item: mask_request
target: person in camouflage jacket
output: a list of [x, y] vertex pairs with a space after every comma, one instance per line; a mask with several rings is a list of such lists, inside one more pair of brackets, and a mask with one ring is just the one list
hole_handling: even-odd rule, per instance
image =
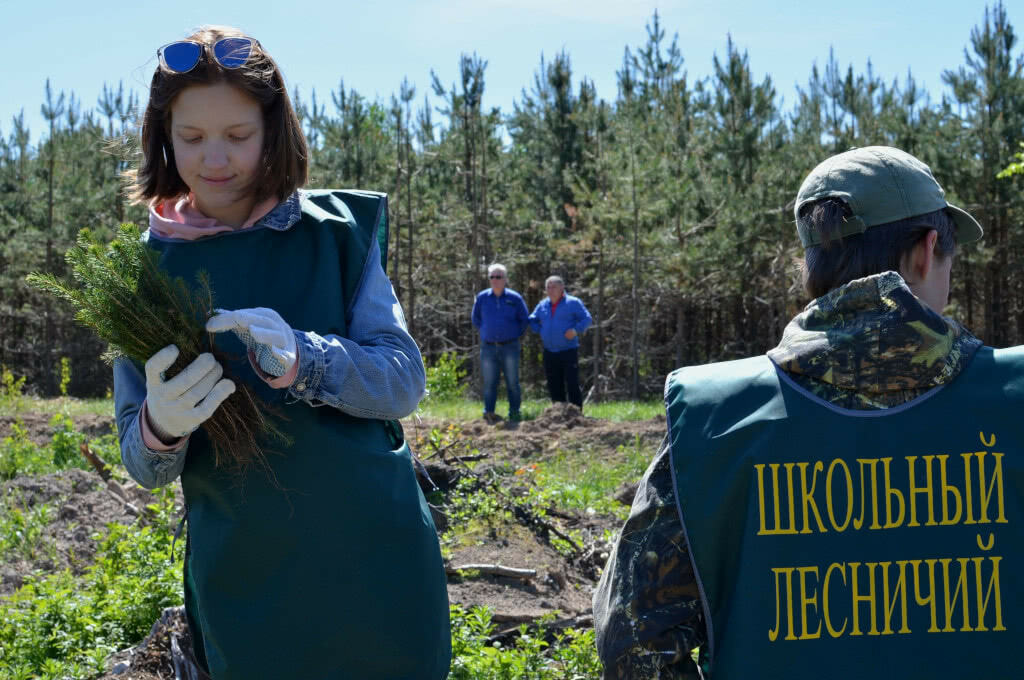
[[[956, 379], [983, 343], [961, 325], [940, 313], [948, 301], [949, 273], [956, 244], [980, 239], [981, 227], [965, 212], [948, 204], [926, 165], [904, 152], [886, 147], [866, 147], [835, 156], [822, 163], [804, 180], [795, 207], [799, 235], [806, 250], [802, 273], [806, 290], [815, 299], [788, 324], [778, 345], [767, 353], [776, 366], [803, 388], [834, 405], [850, 409], [868, 410], [894, 408]], [[608, 560], [593, 599], [597, 643], [606, 679], [691, 679], [707, 677], [711, 669], [701, 649], [707, 642], [704, 610], [676, 501], [667, 436], [640, 482], [629, 516]], [[892, 197], [898, 184], [907, 198], [894, 212]], [[931, 271], [922, 272], [921, 257], [927, 260]]]

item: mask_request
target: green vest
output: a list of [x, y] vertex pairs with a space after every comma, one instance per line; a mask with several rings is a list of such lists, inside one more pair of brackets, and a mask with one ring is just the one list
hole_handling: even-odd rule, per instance
[[[237, 359], [230, 362], [230, 373], [285, 415], [279, 424], [293, 442], [288, 446], [271, 445], [269, 458], [276, 484], [259, 468], [240, 476], [215, 468], [210, 444], [201, 429], [192, 435], [181, 478], [188, 510], [188, 547], [185, 568], [186, 605], [198, 657], [216, 680], [265, 678], [352, 679], [411, 678], [433, 680], [447, 676], [451, 654], [446, 579], [434, 525], [415, 478], [410, 451], [396, 423], [354, 417], [328, 406], [314, 408], [305, 402], [285, 403], [285, 390], [273, 390], [255, 375], [247, 360], [245, 347], [231, 332], [216, 335], [217, 347]], [[295, 329], [346, 336], [347, 317], [362, 276], [373, 239], [386, 239], [386, 196], [362, 192], [314, 191], [303, 193], [301, 221], [285, 231], [263, 228], [228, 232], [196, 241], [148, 241], [160, 254], [161, 267], [191, 283], [198, 271], [207, 271], [218, 308], [270, 307]]]
[[667, 377], [666, 396], [673, 472], [678, 505], [704, 605], [713, 678], [999, 678], [1017, 676], [1019, 645], [1024, 642], [1024, 556], [1019, 535], [1024, 523], [1024, 349], [996, 350], [980, 349], [959, 378], [902, 406], [881, 411], [853, 411], [835, 407], [801, 389], [765, 357], [679, 369]]

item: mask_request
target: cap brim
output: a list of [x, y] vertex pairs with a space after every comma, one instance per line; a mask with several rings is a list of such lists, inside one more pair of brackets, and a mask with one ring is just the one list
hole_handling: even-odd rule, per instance
[[947, 207], [956, 225], [956, 241], [961, 244], [974, 242], [980, 240], [983, 235], [983, 230], [979, 223], [967, 212], [957, 207], [947, 203]]

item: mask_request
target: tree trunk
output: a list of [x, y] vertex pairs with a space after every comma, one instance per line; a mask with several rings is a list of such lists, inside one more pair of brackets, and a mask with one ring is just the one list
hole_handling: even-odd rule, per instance
[[631, 297], [632, 305], [631, 338], [632, 372], [632, 379], [631, 396], [634, 400], [639, 398], [638, 333], [639, 295], [639, 208], [636, 189], [637, 175], [636, 171], [635, 148], [632, 142], [632, 131], [630, 137], [631, 188], [633, 208], [633, 262], [632, 293]]

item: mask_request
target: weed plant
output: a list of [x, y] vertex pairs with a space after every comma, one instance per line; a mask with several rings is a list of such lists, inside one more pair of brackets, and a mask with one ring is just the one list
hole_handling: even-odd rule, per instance
[[448, 400], [461, 398], [467, 386], [463, 380], [468, 372], [463, 368], [464, 362], [453, 352], [443, 352], [434, 364], [426, 367], [426, 385], [429, 400]]
[[29, 438], [28, 433], [20, 419], [11, 424], [11, 433], [0, 442], [0, 481], [9, 480], [21, 475], [29, 475], [44, 474], [55, 470], [52, 461], [52, 456], [38, 446]]
[[557, 507], [591, 513], [613, 515], [624, 521], [628, 516], [629, 507], [620, 503], [612, 497], [614, 493], [624, 482], [633, 482], [640, 478], [653, 457], [653, 452], [643, 445], [638, 435], [633, 444], [628, 446], [621, 445], [616, 449], [620, 455], [611, 462], [604, 460], [593, 451], [586, 449], [576, 451], [560, 450], [553, 456], [535, 464], [517, 469], [516, 476], [529, 483], [527, 497], [540, 507]]
[[[113, 652], [139, 642], [147, 633], [164, 608], [182, 603], [182, 579], [180, 563], [171, 558], [172, 530], [170, 521], [157, 521], [151, 526], [141, 528], [110, 524], [104, 534], [93, 535], [99, 544], [95, 562], [79, 577], [74, 577], [69, 570], [49, 575], [31, 575], [24, 586], [0, 604], [0, 668], [7, 669], [11, 677], [34, 678], [88, 678], [102, 671], [106, 657]], [[166, 520], [173, 514], [173, 494], [155, 494], [156, 517]]]
[[[66, 301], [74, 307], [76, 320], [93, 329], [111, 347], [104, 357], [110, 361], [122, 356], [142, 364], [166, 345], [175, 344], [180, 352], [178, 358], [166, 374], [172, 378], [203, 352], [211, 351], [221, 360], [227, 358], [214, 347], [211, 334], [205, 332], [205, 323], [215, 308], [214, 296], [205, 273], [198, 274], [195, 289], [181, 278], [173, 279], [159, 268], [159, 255], [145, 244], [135, 226], [126, 224], [120, 227], [117, 238], [108, 246], [101, 244], [88, 228], [81, 230], [76, 243], [66, 255], [73, 278], [70, 282], [49, 274], [31, 274], [28, 283]], [[262, 444], [268, 437], [282, 442], [280, 433], [265, 414], [269, 410], [240, 381], [237, 388], [202, 426], [213, 444], [216, 463], [244, 469], [253, 464], [266, 465]]]
[[451, 609], [453, 659], [449, 679], [455, 680], [581, 680], [600, 677], [601, 666], [597, 655], [593, 630], [571, 630], [549, 634], [545, 628], [553, 617], [546, 617], [536, 626], [520, 625], [514, 644], [507, 646], [490, 640], [496, 629], [488, 609], [479, 606], [468, 610], [454, 604]]
[[[50, 442], [45, 446], [38, 446], [30, 438], [27, 430], [19, 419], [11, 423], [11, 434], [0, 440], [0, 482], [22, 476], [46, 474], [73, 467], [89, 470], [89, 465], [80, 452], [80, 445], [87, 440], [86, 435], [76, 431], [72, 417], [63, 413], [56, 413], [51, 420], [52, 434]], [[88, 440], [88, 447], [112, 470], [120, 462], [120, 450], [116, 435], [112, 433]]]
[[46, 543], [45, 531], [55, 515], [53, 504], [38, 503], [33, 506], [27, 505], [20, 494], [11, 490], [0, 498], [0, 560], [5, 561], [16, 559], [33, 560], [44, 554], [54, 556], [56, 549], [55, 545]]
[[21, 378], [16, 378], [6, 365], [0, 365], [0, 412], [12, 413], [16, 415], [23, 409], [23, 391], [26, 379], [23, 375]]

